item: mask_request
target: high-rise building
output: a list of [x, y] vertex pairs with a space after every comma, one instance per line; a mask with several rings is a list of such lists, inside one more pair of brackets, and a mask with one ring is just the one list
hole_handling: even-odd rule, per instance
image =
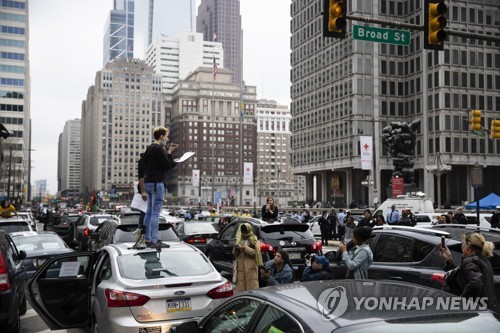
[[273, 196], [277, 204], [284, 206], [293, 205], [293, 202], [304, 201], [304, 189], [295, 187], [301, 184], [295, 179], [302, 176], [294, 176], [290, 161], [290, 144], [292, 132], [290, 127], [291, 119], [290, 111], [288, 105], [279, 105], [276, 101], [270, 100], [259, 100], [257, 104], [256, 114], [257, 122], [257, 163], [256, 172], [258, 192], [258, 202], [259, 206], [265, 204], [267, 196]]
[[155, 73], [162, 75], [162, 83], [163, 92], [170, 95], [174, 84], [180, 79], [185, 79], [187, 75], [194, 71], [199, 67], [212, 67], [215, 59], [216, 64], [220, 68], [224, 67], [222, 60], [223, 56], [222, 44], [218, 42], [203, 41], [203, 35], [199, 33], [187, 33], [177, 37], [159, 36], [149, 47], [146, 56], [146, 63], [154, 68]]
[[[473, 199], [471, 171], [476, 163], [483, 166], [483, 193], [498, 192], [500, 188], [500, 143], [484, 134], [478, 135], [469, 130], [469, 114], [472, 109], [483, 110], [483, 126], [488, 128], [491, 119], [500, 118], [500, 75], [500, 43], [450, 36], [445, 43], [444, 51], [423, 50], [423, 32], [411, 31], [411, 45], [405, 46], [356, 40], [352, 36], [353, 26], [361, 24], [348, 19], [347, 37], [343, 39], [326, 38], [322, 36], [322, 16], [314, 14], [323, 10], [321, 1], [292, 0], [291, 10], [292, 49], [291, 60], [292, 165], [295, 173], [306, 176], [306, 200], [335, 201], [338, 207], [353, 201], [372, 206], [372, 200], [380, 202], [389, 196], [393, 159], [381, 141], [383, 128], [393, 122], [410, 122], [416, 119], [421, 119], [421, 128], [416, 132], [415, 161], [415, 186], [436, 200], [438, 174], [427, 172], [426, 166], [434, 166], [437, 157], [453, 168], [441, 177], [442, 200], [439, 204], [459, 205]], [[448, 30], [473, 32], [498, 36], [500, 23], [500, 3], [492, 1], [458, 1], [448, 2]], [[423, 25], [424, 1], [375, 1], [349, 1], [348, 14]], [[374, 173], [361, 169], [359, 135], [374, 136]]]
[[61, 152], [59, 157], [58, 155], [58, 166], [60, 163], [60, 177], [58, 177], [60, 183], [58, 187], [61, 197], [70, 197], [77, 198], [79, 194], [80, 182], [80, 120], [77, 119], [67, 121], [60, 136], [60, 140]]
[[0, 198], [9, 197], [13, 203], [17, 204], [22, 200], [27, 200], [31, 170], [30, 159], [31, 153], [30, 92], [29, 45], [29, 14], [28, 1], [24, 0], [16, 1], [0, 1], [0, 122], [12, 135], [5, 139], [0, 137], [0, 159], [1, 163], [0, 174]]
[[241, 27], [240, 0], [201, 0], [196, 20], [196, 31], [203, 33], [204, 40], [221, 42], [224, 50], [224, 67], [233, 71], [233, 83], [239, 84], [243, 78], [243, 67], [242, 63], [243, 51], [243, 33]]
[[103, 44], [103, 67], [109, 62], [118, 57], [133, 58], [134, 54], [134, 6], [135, 8], [134, 0], [114, 0], [113, 10], [111, 10], [105, 25], [106, 29]]
[[81, 175], [80, 192], [86, 194], [92, 193], [94, 190], [109, 193], [112, 188], [117, 196], [133, 191], [133, 182], [137, 181], [137, 164], [140, 155], [153, 140], [153, 128], [165, 125], [165, 117], [161, 87], [161, 76], [154, 74], [152, 67], [146, 65], [143, 60], [119, 58], [107, 64], [105, 68], [97, 73], [94, 86], [89, 88], [87, 98], [82, 105], [81, 128], [81, 170], [85, 170]]
[[[255, 182], [246, 185], [243, 181], [243, 168], [245, 162], [252, 163], [255, 171], [256, 155], [256, 86], [243, 86], [243, 108], [241, 103], [240, 85], [232, 84], [232, 73], [226, 69], [218, 69], [215, 81], [213, 77], [213, 67], [200, 67], [183, 80], [177, 82], [173, 89], [171, 128], [170, 141], [180, 143], [180, 152], [195, 152], [194, 156], [172, 169], [168, 185], [169, 190], [184, 204], [210, 203], [215, 203], [218, 196], [224, 204], [249, 205], [256, 201]], [[192, 177], [193, 170], [199, 170], [200, 179], [199, 186], [193, 186]]]
[[138, 42], [136, 56], [143, 58], [146, 51], [151, 43], [161, 36], [177, 38], [187, 33], [195, 32], [195, 18], [196, 0], [136, 0], [136, 38]]

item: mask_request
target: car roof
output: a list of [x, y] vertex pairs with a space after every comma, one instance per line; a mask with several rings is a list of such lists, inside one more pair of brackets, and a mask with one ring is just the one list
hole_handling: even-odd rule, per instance
[[[103, 249], [110, 248], [114, 249], [121, 255], [135, 254], [141, 252], [156, 252], [157, 250], [152, 248], [138, 249], [133, 248], [134, 242], [129, 242], [127, 243], [121, 243], [106, 245]], [[161, 242], [170, 246], [168, 247], [161, 247], [161, 251], [195, 251], [201, 252], [193, 246], [183, 242], [163, 241]]]
[[500, 229], [495, 228], [479, 227], [477, 225], [467, 224], [468, 225], [460, 224], [440, 224], [438, 225], [433, 225], [430, 229], [442, 229], [449, 233], [453, 239], [461, 240], [462, 234], [469, 232], [479, 231], [484, 236], [485, 240], [495, 242], [500, 242]]

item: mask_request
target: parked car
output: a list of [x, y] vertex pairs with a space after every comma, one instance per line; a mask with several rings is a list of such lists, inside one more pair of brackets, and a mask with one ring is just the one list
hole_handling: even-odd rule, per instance
[[[189, 320], [170, 331], [174, 333], [223, 332], [245, 332], [260, 333], [277, 332], [300, 333], [335, 332], [341, 333], [350, 332], [401, 332], [424, 333], [453, 332], [469, 333], [473, 331], [480, 332], [490, 332], [497, 331], [500, 324], [499, 318], [489, 311], [480, 307], [466, 308], [459, 303], [456, 307], [437, 305], [451, 302], [453, 295], [439, 290], [404, 282], [364, 280], [328, 280], [320, 282], [305, 282], [269, 287], [240, 293], [219, 306], [200, 321]], [[391, 301], [391, 305], [381, 306], [381, 298]], [[426, 306], [421, 306], [424, 299], [428, 302]], [[410, 301], [417, 301], [412, 306]]]
[[223, 270], [229, 272], [233, 271], [233, 263], [234, 258], [232, 252], [235, 242], [237, 229], [241, 223], [250, 223], [259, 241], [260, 247], [264, 262], [273, 259], [276, 251], [282, 249], [287, 251], [293, 266], [296, 276], [299, 280], [304, 268], [304, 259], [305, 255], [311, 253], [322, 254], [322, 247], [321, 242], [316, 240], [306, 224], [283, 224], [277, 223], [269, 224], [253, 218], [235, 220], [225, 227], [206, 247], [206, 253], [210, 260], [218, 270]]
[[14, 217], [4, 218], [0, 217], [0, 230], [3, 230], [7, 232], [7, 233], [25, 231], [33, 231], [29, 222], [21, 217]]
[[114, 244], [103, 247], [99, 252], [83, 252], [60, 255], [46, 261], [28, 283], [27, 297], [33, 308], [52, 330], [81, 327], [93, 332], [120, 333], [155, 332], [167, 332], [171, 327], [189, 319], [198, 320], [212, 310], [226, 298], [233, 295], [233, 285], [220, 275], [201, 252], [193, 246], [180, 242], [167, 242], [168, 246], [159, 251], [155, 249], [132, 249], [133, 243]]
[[24, 250], [26, 253], [26, 257], [24, 260], [24, 264], [27, 274], [27, 279], [31, 278], [38, 268], [49, 258], [58, 254], [68, 253], [73, 251], [55, 232], [42, 232], [28, 231], [26, 232], [19, 232], [11, 233], [12, 240], [13, 240], [19, 250]]
[[[103, 247], [110, 244], [116, 244], [136, 241], [137, 237], [134, 233], [140, 225], [138, 224], [131, 224], [129, 220], [131, 216], [129, 216], [121, 220], [126, 222], [128, 224], [120, 224], [114, 220], [107, 220], [101, 223], [97, 229], [91, 235], [89, 239], [88, 248], [89, 251], [98, 251]], [[180, 236], [176, 231], [174, 225], [167, 223], [159, 223], [158, 239], [162, 241], [175, 241], [179, 242], [182, 241]]]
[[22, 212], [17, 212], [17, 214], [18, 216], [23, 218], [29, 222], [31, 226], [32, 230], [36, 231], [37, 229], [35, 218], [31, 212], [24, 212], [20, 211]]
[[26, 313], [27, 307], [25, 295], [26, 281], [27, 281], [26, 272], [23, 262], [26, 256], [26, 252], [22, 250], [18, 250], [8, 233], [0, 229], [0, 327], [2, 327], [2, 331], [20, 333], [21, 329], [20, 316]]
[[183, 241], [190, 244], [195, 246], [203, 252], [205, 252], [206, 246], [212, 239], [217, 237], [220, 229], [218, 224], [214, 222], [192, 221], [178, 222], [175, 228]]
[[52, 230], [61, 237], [68, 246], [74, 249], [78, 245], [75, 238], [75, 231], [78, 221], [82, 215], [75, 213], [71, 213], [65, 214], [54, 219], [52, 227]]
[[78, 249], [81, 251], [86, 251], [90, 235], [97, 229], [98, 225], [106, 220], [114, 220], [120, 223], [120, 220], [117, 216], [108, 214], [85, 214], [79, 218], [75, 232], [75, 241], [78, 245]]

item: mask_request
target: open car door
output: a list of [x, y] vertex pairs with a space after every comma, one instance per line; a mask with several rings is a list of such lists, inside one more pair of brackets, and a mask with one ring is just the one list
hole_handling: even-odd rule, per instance
[[82, 327], [87, 327], [90, 322], [90, 294], [94, 262], [97, 255], [92, 252], [80, 252], [59, 255], [49, 259], [39, 269], [28, 283], [27, 294], [28, 300], [31, 305], [48, 326], [52, 330]]

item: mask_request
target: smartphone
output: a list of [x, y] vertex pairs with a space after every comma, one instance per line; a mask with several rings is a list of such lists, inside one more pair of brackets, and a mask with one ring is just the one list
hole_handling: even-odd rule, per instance
[[310, 254], [306, 254], [308, 255], [305, 255], [304, 259], [309, 260], [310, 260]]
[[441, 247], [444, 248], [446, 247], [445, 243], [446, 239], [445, 236], [441, 236]]

